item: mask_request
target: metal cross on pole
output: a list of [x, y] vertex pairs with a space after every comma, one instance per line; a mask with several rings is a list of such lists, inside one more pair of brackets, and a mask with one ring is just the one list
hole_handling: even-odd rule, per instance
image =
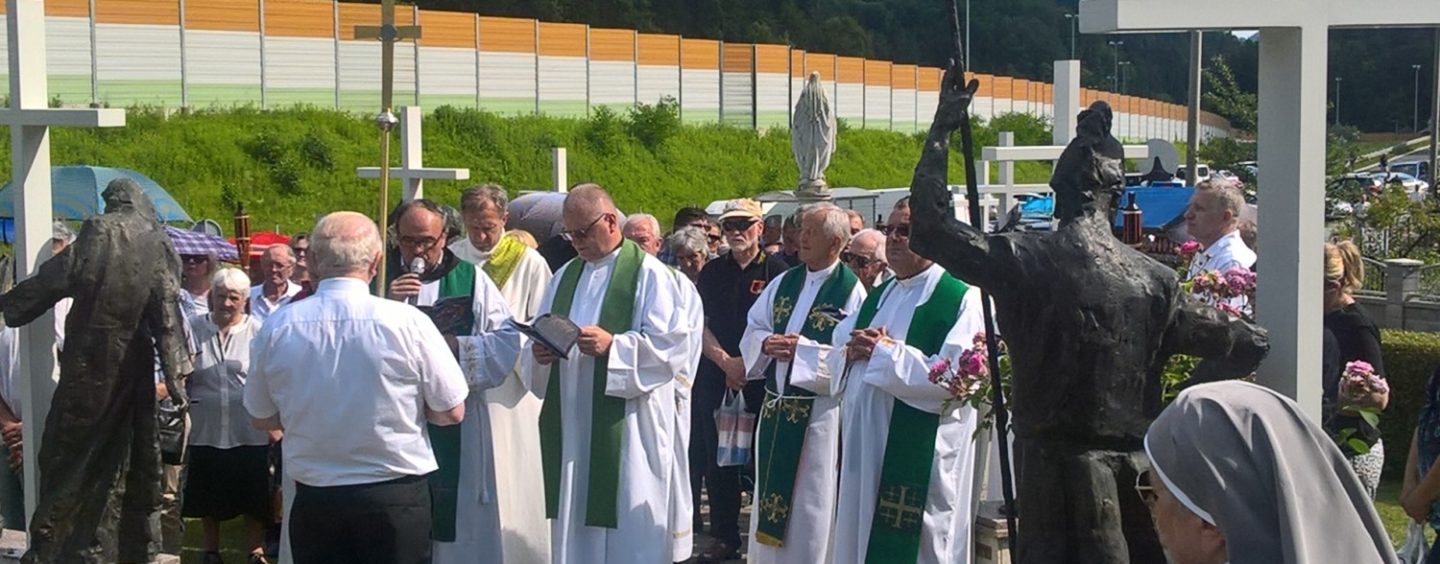
[[[383, 251], [388, 249], [388, 241], [390, 132], [399, 121], [392, 112], [394, 72], [394, 43], [404, 39], [417, 40], [422, 36], [419, 26], [396, 27], [394, 0], [383, 0], [381, 7], [381, 23], [377, 26], [368, 25], [355, 27], [355, 38], [360, 39], [378, 39], [382, 46], [381, 90], [381, 110], [375, 120], [380, 132], [380, 188], [378, 223]], [[377, 295], [383, 295], [386, 273], [386, 262], [382, 254], [375, 282]]]

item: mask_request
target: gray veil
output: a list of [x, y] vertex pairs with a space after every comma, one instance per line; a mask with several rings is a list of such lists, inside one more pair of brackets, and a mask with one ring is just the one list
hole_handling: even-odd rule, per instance
[[1267, 388], [1243, 382], [1224, 382], [1194, 386], [1183, 392], [1151, 425], [1144, 441], [1156, 474], [1181, 503], [1224, 533], [1231, 563], [1281, 564], [1397, 562], [1390, 540], [1367, 495], [1342, 454], [1320, 427], [1307, 418], [1293, 401]]

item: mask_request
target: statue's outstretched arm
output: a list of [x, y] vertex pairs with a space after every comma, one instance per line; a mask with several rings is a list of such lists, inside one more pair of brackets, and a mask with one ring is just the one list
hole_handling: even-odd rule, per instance
[[[35, 275], [16, 284], [11, 290], [0, 297], [0, 309], [3, 309], [5, 323], [12, 327], [20, 327], [30, 323], [53, 307], [59, 300], [71, 296], [71, 274], [75, 259], [72, 250], [73, 244], [40, 265]], [[82, 229], [81, 238], [86, 234]]]
[[956, 219], [953, 198], [948, 186], [949, 147], [951, 134], [960, 127], [962, 120], [969, 119], [967, 111], [978, 83], [973, 81], [968, 85], [963, 84], [963, 75], [952, 66], [946, 73], [941, 86], [940, 100], [911, 183], [911, 204], [912, 222], [909, 246], [917, 253], [933, 260], [953, 274], [982, 287], [989, 287], [994, 275], [988, 265], [989, 242], [984, 232]]
[[1166, 336], [1166, 352], [1192, 355], [1203, 359], [1191, 377], [1191, 382], [1196, 383], [1247, 377], [1256, 370], [1269, 351], [1268, 335], [1265, 329], [1227, 314], [1186, 294], [1181, 297], [1176, 314]]

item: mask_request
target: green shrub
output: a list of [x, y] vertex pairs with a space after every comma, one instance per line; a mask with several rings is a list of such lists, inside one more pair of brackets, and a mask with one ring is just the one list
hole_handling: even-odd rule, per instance
[[[202, 110], [166, 117], [156, 109], [131, 109], [126, 127], [113, 129], [58, 129], [52, 135], [53, 163], [127, 167], [149, 175], [169, 191], [194, 218], [212, 218], [229, 229], [236, 205], [245, 204], [255, 230], [310, 230], [317, 215], [336, 210], [376, 211], [378, 181], [357, 179], [355, 167], [378, 165], [378, 134], [371, 117], [306, 107], [266, 111], [243, 107], [224, 110]], [[464, 182], [427, 181], [426, 197], [455, 204], [462, 188], [478, 182], [498, 182], [513, 191], [550, 188], [552, 147], [568, 147], [570, 182], [594, 181], [608, 188], [623, 211], [645, 211], [667, 219], [681, 206], [793, 188], [797, 175], [786, 129], [761, 132], [717, 125], [680, 125], [674, 121], [672, 104], [663, 103], [621, 114], [597, 108], [588, 119], [530, 116], [504, 117], [472, 109], [438, 107], [425, 116], [424, 161], [429, 166], [469, 167], [472, 180]], [[923, 143], [923, 136], [855, 128], [843, 125], [827, 179], [836, 187], [891, 188], [908, 186]], [[976, 150], [995, 139], [996, 127], [1015, 130], [1021, 142], [1049, 142], [1048, 128], [1042, 120], [1002, 116], [994, 124], [977, 123]], [[1049, 177], [1048, 163], [1019, 163], [1018, 182], [1043, 182]], [[950, 168], [952, 183], [963, 183], [964, 168], [956, 145]], [[0, 178], [9, 177], [8, 137], [0, 140]], [[393, 137], [392, 166], [400, 165], [399, 135]], [[393, 181], [391, 202], [397, 201], [400, 189]]]
[[1380, 427], [1385, 445], [1385, 474], [1390, 480], [1402, 477], [1412, 435], [1425, 400], [1424, 393], [1427, 380], [1440, 364], [1440, 333], [1384, 330], [1382, 334], [1382, 346], [1386, 377], [1391, 388], [1389, 405], [1382, 417]]

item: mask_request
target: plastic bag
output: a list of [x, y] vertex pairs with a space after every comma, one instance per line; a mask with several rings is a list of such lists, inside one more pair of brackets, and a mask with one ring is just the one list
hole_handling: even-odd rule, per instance
[[1404, 543], [1396, 550], [1399, 561], [1403, 564], [1421, 564], [1425, 561], [1428, 550], [1425, 537], [1425, 526], [1412, 520], [1409, 525]]
[[720, 408], [716, 409], [714, 414], [718, 435], [718, 444], [716, 456], [717, 466], [724, 467], [745, 465], [749, 459], [756, 416], [746, 410], [746, 404], [743, 394], [728, 390]]

